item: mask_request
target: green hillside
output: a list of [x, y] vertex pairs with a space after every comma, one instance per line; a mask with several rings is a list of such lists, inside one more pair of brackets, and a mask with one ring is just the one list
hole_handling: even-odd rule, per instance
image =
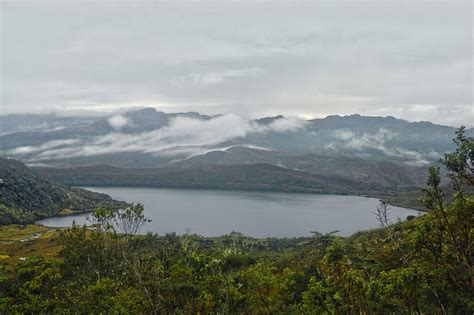
[[72, 188], [55, 182], [45, 178], [16, 160], [0, 158], [0, 178], [4, 181], [0, 188], [0, 224], [23, 223], [30, 223], [42, 218], [48, 217], [60, 214], [63, 210], [82, 211], [86, 211], [94, 209], [101, 204], [105, 204], [117, 206], [122, 204], [113, 200], [107, 195], [92, 192], [77, 188]]
[[345, 176], [332, 176], [299, 171], [264, 163], [233, 165], [206, 165], [183, 167], [142, 168], [120, 168], [103, 165], [63, 169], [51, 168], [37, 168], [37, 172], [54, 180], [68, 185], [83, 186], [126, 186], [168, 188], [181, 188], [258, 191], [293, 192], [329, 194], [358, 195], [380, 198], [388, 201], [393, 205], [421, 209], [421, 205], [418, 200], [421, 193], [421, 188], [414, 186], [387, 186], [380, 183], [386, 180], [378, 181], [376, 177], [372, 180], [363, 181]]
[[[373, 194], [390, 191], [389, 188], [370, 182], [364, 183], [342, 177], [322, 175], [299, 171], [264, 163], [233, 165], [211, 165], [187, 167], [140, 168], [119, 168], [101, 165], [97, 166], [62, 169], [48, 168], [37, 168], [39, 173], [57, 181], [70, 185], [85, 186], [130, 186], [153, 187], [181, 188], [272, 191], [347, 194]], [[402, 191], [415, 189], [409, 185], [399, 189], [393, 187], [394, 191]]]
[[202, 155], [195, 156], [187, 160], [172, 163], [171, 166], [176, 167], [191, 167], [221, 165], [231, 165], [265, 163], [313, 174], [331, 177], [337, 177], [367, 184], [374, 184], [387, 187], [394, 186], [402, 187], [413, 186], [424, 187], [427, 171], [427, 167], [416, 167], [401, 163], [366, 159], [354, 157], [321, 155], [305, 153], [293, 153], [241, 147], [233, 147], [224, 151], [212, 151]]

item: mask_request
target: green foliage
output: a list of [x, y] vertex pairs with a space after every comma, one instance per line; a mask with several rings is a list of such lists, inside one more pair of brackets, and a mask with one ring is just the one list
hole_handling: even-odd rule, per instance
[[5, 182], [0, 187], [0, 225], [19, 223], [18, 224], [32, 223], [39, 219], [52, 216], [57, 215], [64, 209], [69, 209], [75, 211], [89, 211], [94, 209], [103, 204], [121, 207], [125, 206], [125, 203], [112, 200], [109, 196], [102, 194], [92, 192], [82, 189], [69, 187], [46, 179], [20, 162], [10, 159], [0, 158], [0, 177]]
[[192, 314], [203, 313], [230, 314], [473, 314], [474, 303], [472, 239], [474, 219], [474, 197], [468, 193], [472, 174], [471, 165], [461, 166], [458, 162], [470, 156], [472, 139], [463, 140], [461, 130], [456, 143], [461, 147], [455, 155], [447, 155], [444, 161], [453, 184], [454, 194], [447, 200], [447, 193], [441, 189], [438, 169], [431, 168], [423, 201], [430, 212], [405, 222], [389, 223], [384, 214], [388, 209], [382, 204], [377, 213], [384, 228], [355, 234], [349, 238], [338, 237], [331, 233], [325, 235], [315, 232], [312, 238], [295, 240], [253, 240], [235, 232], [217, 239], [204, 239], [195, 235], [137, 235], [141, 227], [148, 221], [143, 215], [143, 207], [139, 204], [120, 210], [108, 207], [99, 208], [93, 215], [94, 228], [75, 226], [63, 232], [60, 239], [63, 246], [61, 262], [52, 262], [42, 257], [31, 257], [19, 265], [13, 273], [0, 272], [0, 313], [33, 313]]
[[9, 289], [9, 295], [15, 298], [9, 301], [16, 301], [8, 309], [13, 312], [28, 313], [41, 312], [45, 313], [54, 311], [58, 304], [59, 295], [58, 284], [60, 283], [62, 276], [57, 267], [52, 261], [47, 261], [41, 256], [37, 256], [29, 259], [18, 266], [12, 280], [13, 283]]

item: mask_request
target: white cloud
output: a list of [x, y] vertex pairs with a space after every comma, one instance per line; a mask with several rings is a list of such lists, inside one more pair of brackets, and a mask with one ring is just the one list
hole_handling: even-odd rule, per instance
[[120, 129], [124, 127], [129, 124], [129, 122], [127, 118], [121, 115], [114, 115], [108, 119], [108, 122], [112, 128], [116, 129]]
[[377, 133], [356, 133], [348, 129], [335, 130], [332, 135], [334, 139], [340, 140], [326, 144], [326, 148], [330, 150], [336, 151], [349, 148], [359, 151], [363, 151], [368, 149], [372, 149], [380, 151], [388, 156], [400, 158], [408, 160], [407, 163], [411, 165], [424, 165], [429, 164], [428, 160], [432, 160], [438, 158], [439, 154], [435, 152], [424, 153], [411, 150], [404, 149], [394, 145], [390, 145], [387, 143], [398, 135], [394, 132], [381, 127]]
[[251, 68], [237, 69], [231, 69], [219, 71], [213, 71], [196, 73], [192, 73], [181, 78], [176, 79], [180, 84], [184, 79], [184, 81], [189, 80], [196, 84], [209, 85], [214, 85], [226, 82], [229, 82], [236, 79], [240, 79], [251, 78], [256, 77], [264, 73], [263, 69], [255, 67]]
[[[279, 132], [293, 132], [305, 127], [306, 122], [298, 118], [280, 118], [267, 125], [260, 125], [253, 121], [234, 114], [227, 114], [204, 120], [187, 117], [178, 116], [171, 120], [168, 125], [159, 129], [138, 134], [129, 134], [121, 132], [113, 132], [103, 136], [99, 136], [88, 139], [70, 139], [48, 142], [40, 146], [20, 147], [9, 151], [10, 154], [29, 155], [29, 161], [101, 155], [106, 154], [124, 152], [139, 152], [165, 156], [184, 156], [189, 157], [215, 150], [225, 150], [232, 146], [222, 146], [226, 141], [242, 138], [252, 133]], [[124, 126], [123, 116], [114, 116], [113, 122], [116, 128]]]
[[285, 118], [277, 119], [271, 122], [268, 127], [270, 131], [279, 132], [289, 132], [296, 131], [305, 127], [307, 123], [305, 120], [299, 118], [293, 117], [289, 117], [291, 118]]
[[68, 146], [79, 143], [79, 139], [67, 139], [63, 140], [55, 140], [47, 142], [39, 146], [21, 146], [8, 151], [7, 150], [7, 154], [20, 155], [25, 155], [34, 153], [39, 152], [46, 151], [59, 148], [60, 147]]

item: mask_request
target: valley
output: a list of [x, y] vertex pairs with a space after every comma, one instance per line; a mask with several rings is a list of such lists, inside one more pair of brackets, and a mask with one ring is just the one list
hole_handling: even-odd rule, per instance
[[472, 244], [472, 129], [459, 129], [422, 122], [409, 122], [391, 117], [335, 116], [311, 120], [280, 116], [251, 119], [229, 114], [209, 116], [196, 113], [165, 113], [146, 108], [103, 117], [62, 117], [34, 115], [7, 117], [16, 123], [1, 130], [0, 147], [0, 312], [34, 313], [55, 311], [101, 313], [105, 309], [113, 313], [203, 313], [220, 310], [224, 313], [257, 311], [262, 314], [363, 313], [377, 314], [399, 312], [413, 314], [413, 305], [418, 305], [418, 315], [441, 310], [472, 310], [472, 255], [469, 250]]
[[409, 315], [474, 314], [474, 200], [473, 9], [471, 1], [349, 1], [345, 0], [145, 1], [96, 0], [92, 1], [0, 0], [0, 314], [71, 314], [202, 315], [206, 314], [293, 315]]

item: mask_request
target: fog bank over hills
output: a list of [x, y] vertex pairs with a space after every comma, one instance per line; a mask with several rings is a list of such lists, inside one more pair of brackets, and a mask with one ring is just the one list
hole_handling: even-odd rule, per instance
[[[345, 116], [330, 116], [321, 119], [305, 120], [293, 117], [276, 116], [252, 120], [233, 114], [208, 116], [194, 112], [180, 113], [164, 113], [151, 108], [145, 108], [102, 117], [61, 117], [53, 115], [16, 115], [0, 116], [1, 127], [0, 146], [1, 155], [20, 159], [29, 164], [66, 167], [105, 164], [122, 167], [156, 167], [168, 165], [199, 156], [207, 157], [210, 152], [227, 152], [226, 160], [237, 151], [231, 148], [246, 148], [249, 153], [253, 150], [297, 154], [314, 154], [326, 156], [344, 156], [365, 159], [392, 161], [414, 166], [422, 166], [438, 160], [447, 151], [453, 148], [451, 141], [456, 128], [432, 124], [428, 122], [410, 122], [392, 117], [370, 117], [357, 115]], [[468, 129], [467, 134], [472, 135], [474, 129]], [[274, 158], [273, 164], [278, 164]]]

